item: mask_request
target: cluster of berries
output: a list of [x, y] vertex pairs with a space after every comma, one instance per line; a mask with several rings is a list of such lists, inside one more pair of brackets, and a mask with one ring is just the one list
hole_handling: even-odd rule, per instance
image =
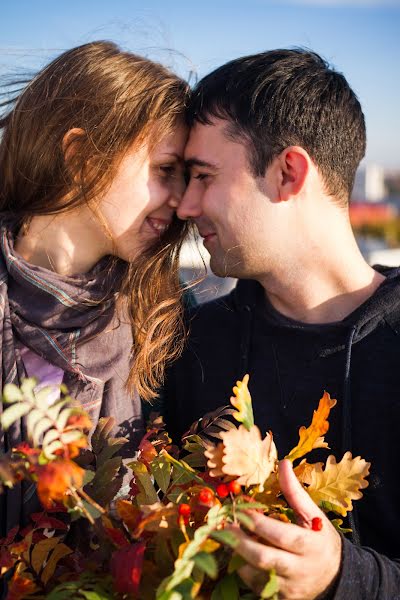
[[[229, 494], [236, 495], [241, 493], [242, 489], [239, 483], [235, 480], [228, 483], [222, 483], [217, 486], [215, 493], [210, 487], [204, 487], [198, 492], [197, 499], [198, 503], [205, 506], [212, 506], [214, 502], [215, 494], [222, 499], [226, 498]], [[185, 525], [189, 524], [189, 520], [191, 513], [191, 506], [185, 502], [178, 505], [178, 523], [182, 520]]]

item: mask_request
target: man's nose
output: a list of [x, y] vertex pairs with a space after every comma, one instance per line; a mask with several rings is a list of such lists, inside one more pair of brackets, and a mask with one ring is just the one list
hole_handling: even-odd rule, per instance
[[177, 215], [180, 219], [185, 220], [192, 218], [196, 218], [200, 217], [202, 213], [200, 199], [196, 193], [194, 193], [190, 185], [187, 188], [177, 209]]

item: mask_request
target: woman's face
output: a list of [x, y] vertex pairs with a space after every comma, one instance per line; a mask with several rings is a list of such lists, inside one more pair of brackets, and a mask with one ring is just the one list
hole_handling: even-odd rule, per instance
[[111, 185], [103, 197], [96, 204], [97, 210], [112, 237], [112, 253], [127, 261], [132, 261], [141, 252], [155, 241], [167, 228], [171, 222], [176, 208], [185, 189], [183, 161], [183, 153], [188, 134], [187, 127], [181, 124], [170, 135], [165, 138], [150, 152], [147, 144], [138, 149], [133, 148], [129, 150], [120, 163]]

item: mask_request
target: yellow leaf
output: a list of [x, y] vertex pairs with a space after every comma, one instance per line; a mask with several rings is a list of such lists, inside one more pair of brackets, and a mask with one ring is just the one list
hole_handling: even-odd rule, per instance
[[212, 553], [219, 549], [221, 545], [221, 544], [211, 539], [206, 539], [202, 544], [200, 547], [200, 550], [208, 553]]
[[211, 476], [227, 475], [236, 477], [239, 484], [247, 486], [252, 485], [263, 485], [266, 480], [275, 469], [277, 458], [277, 451], [270, 432], [262, 441], [260, 430], [254, 425], [249, 431], [241, 424], [238, 429], [231, 429], [220, 434], [223, 442], [215, 448], [206, 450], [205, 454], [209, 459], [208, 464]]
[[239, 422], [243, 424], [246, 429], [249, 430], [254, 426], [254, 420], [251, 396], [247, 386], [249, 379], [249, 375], [246, 373], [242, 381], [238, 381], [235, 387], [233, 388], [234, 396], [230, 398], [231, 403], [237, 412], [233, 413], [234, 418]]
[[49, 554], [59, 542], [60, 537], [52, 537], [41, 540], [34, 545], [32, 550], [31, 559], [31, 565], [36, 574], [40, 572], [43, 566], [46, 562]]
[[294, 468], [294, 472], [298, 480], [303, 484], [309, 485], [311, 482], [311, 474], [315, 469], [322, 468], [323, 464], [322, 462], [313, 464], [307, 463], [306, 459], [302, 459], [304, 460], [298, 465]]
[[360, 490], [367, 487], [368, 483], [364, 478], [368, 476], [370, 464], [359, 456], [352, 458], [351, 452], [346, 452], [341, 461], [337, 464], [335, 457], [331, 455], [327, 459], [325, 470], [322, 469], [321, 463], [314, 465], [315, 468], [309, 473], [310, 479], [310, 484], [306, 489], [309, 494], [316, 504], [321, 505], [345, 517], [347, 512], [352, 510], [352, 500], [356, 500], [362, 498], [362, 493]]
[[329, 429], [328, 417], [331, 409], [336, 403], [336, 399], [331, 399], [328, 393], [324, 392], [323, 397], [320, 399], [318, 409], [314, 411], [311, 425], [307, 428], [303, 426], [299, 429], [299, 442], [297, 446], [293, 448], [285, 458], [293, 461], [303, 456], [315, 448], [329, 448], [323, 437]]
[[72, 553], [72, 549], [65, 544], [60, 542], [54, 549], [48, 561], [47, 562], [42, 574], [41, 579], [44, 585], [47, 585], [48, 582], [53, 575], [57, 566], [57, 565], [62, 558]]

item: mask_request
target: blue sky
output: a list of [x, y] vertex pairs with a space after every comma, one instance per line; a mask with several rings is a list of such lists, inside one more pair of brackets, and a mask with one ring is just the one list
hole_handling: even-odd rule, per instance
[[165, 62], [186, 76], [193, 69], [201, 76], [225, 61], [241, 55], [279, 47], [306, 46], [320, 53], [345, 75], [360, 98], [366, 116], [368, 137], [367, 162], [376, 162], [390, 168], [400, 169], [400, 67], [400, 0], [201, 0], [197, 2], [178, 0], [59, 0], [58, 4], [49, 0], [5, 0], [1, 9], [0, 32], [0, 72], [39, 67], [62, 50], [95, 39], [112, 39], [127, 48]]

